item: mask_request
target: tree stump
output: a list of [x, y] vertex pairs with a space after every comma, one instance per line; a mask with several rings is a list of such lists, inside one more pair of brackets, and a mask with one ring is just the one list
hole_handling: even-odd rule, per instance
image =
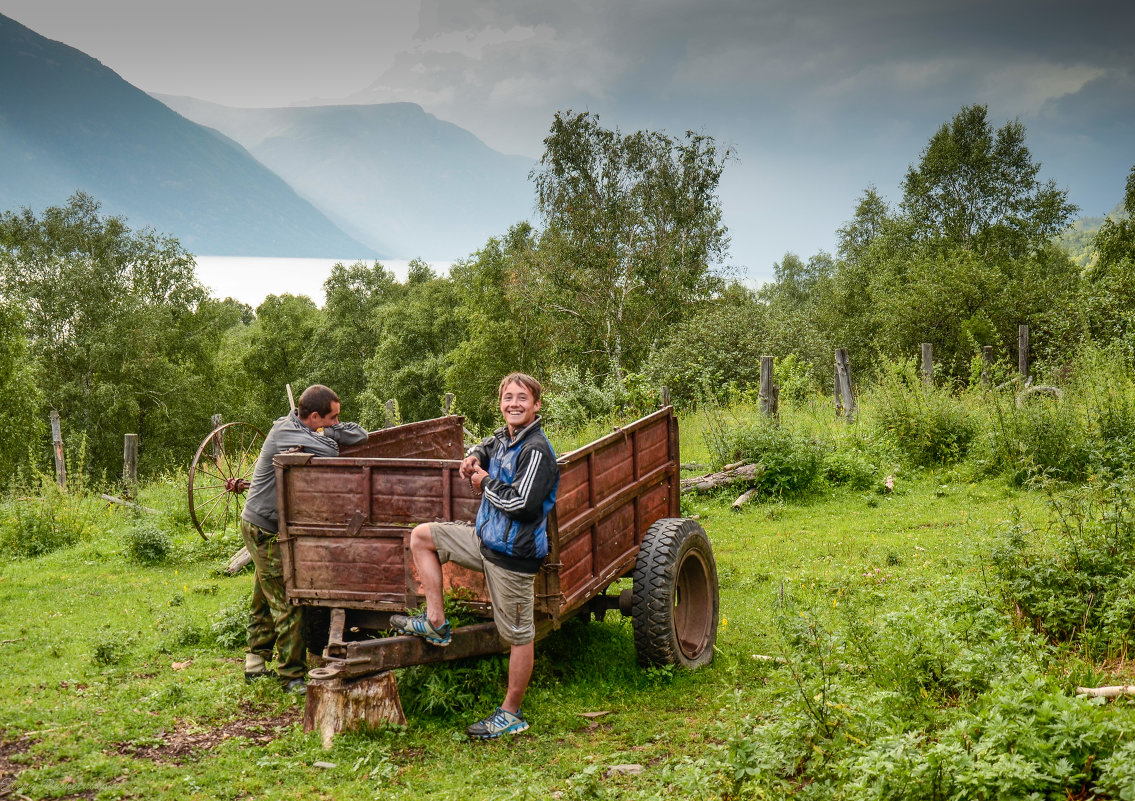
[[392, 671], [384, 671], [373, 675], [357, 678], [310, 679], [307, 684], [304, 724], [304, 731], [319, 731], [324, 749], [331, 749], [335, 733], [357, 729], [360, 725], [377, 726], [388, 723], [405, 724], [406, 720], [401, 705], [395, 676]]

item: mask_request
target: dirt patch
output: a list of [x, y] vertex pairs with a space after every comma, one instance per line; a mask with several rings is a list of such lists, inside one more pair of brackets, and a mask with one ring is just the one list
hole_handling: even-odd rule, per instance
[[278, 716], [251, 718], [228, 722], [214, 727], [203, 726], [192, 721], [179, 721], [175, 729], [144, 740], [116, 744], [115, 751], [120, 754], [161, 763], [179, 764], [205, 750], [210, 749], [233, 737], [246, 738], [250, 744], [263, 746], [281, 736], [290, 727], [301, 720], [302, 711], [296, 710]]
[[17, 774], [25, 768], [25, 766], [16, 764], [10, 760], [13, 756], [27, 752], [33, 743], [29, 738], [19, 738], [12, 741], [0, 741], [0, 799], [11, 793]]

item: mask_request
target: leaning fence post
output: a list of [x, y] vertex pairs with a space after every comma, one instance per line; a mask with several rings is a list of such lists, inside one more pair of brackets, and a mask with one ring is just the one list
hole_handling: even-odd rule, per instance
[[56, 476], [58, 486], [62, 489], [66, 489], [66, 472], [59, 412], [52, 410], [49, 416], [52, 434], [54, 455]]
[[1019, 325], [1018, 346], [1018, 361], [1019, 371], [1023, 378], [1027, 378], [1029, 374], [1029, 325]]
[[773, 384], [774, 358], [770, 356], [760, 356], [759, 397], [759, 409], [762, 414], [768, 416], [774, 415], [773, 404]]
[[921, 355], [922, 361], [921, 370], [924, 383], [929, 384], [933, 383], [933, 352], [932, 343], [924, 343], [921, 344]]
[[983, 349], [982, 380], [983, 384], [987, 386], [991, 385], [992, 379], [993, 349], [992, 345], [985, 345]]
[[134, 499], [136, 495], [137, 477], [138, 434], [126, 433], [124, 437], [124, 460], [123, 475], [124, 495], [125, 499]]
[[670, 392], [670, 388], [667, 386], [661, 386], [660, 390], [661, 408], [664, 408], [671, 405]]
[[855, 398], [852, 391], [851, 368], [848, 354], [846, 348], [840, 348], [835, 350], [835, 364], [837, 403], [837, 412], [841, 411], [849, 423], [853, 418], [856, 410]]

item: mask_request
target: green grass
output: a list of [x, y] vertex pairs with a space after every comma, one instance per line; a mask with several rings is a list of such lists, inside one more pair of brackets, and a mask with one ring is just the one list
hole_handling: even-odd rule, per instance
[[[784, 640], [774, 623], [782, 596], [836, 614], [847, 599], [868, 597], [879, 615], [902, 611], [917, 594], [944, 592], [965, 582], [981, 588], [991, 543], [1019, 516], [1045, 528], [1044, 498], [997, 481], [967, 482], [952, 472], [899, 476], [893, 493], [818, 490], [796, 504], [766, 502], [736, 513], [727, 508], [732, 496], [687, 502], [687, 513], [697, 515], [714, 543], [721, 584], [721, 625], [715, 662], [694, 674], [636, 667], [630, 625], [613, 611], [605, 623], [572, 623], [537, 645], [537, 670], [524, 707], [533, 729], [506, 742], [471, 743], [462, 734], [465, 725], [492, 710], [504, 686], [486, 686], [469, 708], [447, 716], [410, 715], [407, 726], [339, 736], [329, 752], [301, 728], [302, 702], [268, 683], [244, 684], [240, 649], [222, 649], [211, 635], [211, 626], [225, 610], [247, 602], [252, 576], [224, 577], [219, 570], [236, 541], [207, 546], [174, 515], [167, 518], [175, 547], [170, 562], [146, 567], [128, 559], [125, 534], [136, 522], [121, 509], [93, 506], [85, 513], [94, 520], [76, 544], [36, 558], [4, 562], [0, 574], [0, 791], [30, 798], [454, 798], [601, 798], [742, 797], [753, 788], [730, 777], [754, 721], [786, 721], [783, 703], [796, 692], [790, 671], [752, 656], [784, 654]], [[684, 425], [685, 461], [705, 458], [694, 421]], [[642, 775], [607, 775], [612, 765], [643, 765]], [[403, 695], [410, 695], [429, 670], [403, 677]], [[157, 486], [142, 497], [152, 504], [177, 493]], [[1105, 710], [1133, 726], [1127, 706], [1120, 703]], [[485, 670], [503, 682], [503, 670]], [[609, 712], [592, 720], [584, 712]]]

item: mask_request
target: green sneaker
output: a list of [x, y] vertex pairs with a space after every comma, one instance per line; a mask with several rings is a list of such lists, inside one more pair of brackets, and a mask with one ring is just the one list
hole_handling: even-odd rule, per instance
[[529, 726], [520, 710], [515, 715], [499, 706], [490, 716], [467, 727], [467, 735], [474, 739], [494, 739], [506, 734], [515, 734], [527, 730]]
[[425, 614], [413, 616], [399, 615], [392, 615], [390, 619], [390, 625], [395, 629], [405, 634], [421, 637], [431, 644], [442, 647], [449, 645], [452, 640], [450, 624], [448, 618], [440, 628], [435, 628], [429, 621]]

